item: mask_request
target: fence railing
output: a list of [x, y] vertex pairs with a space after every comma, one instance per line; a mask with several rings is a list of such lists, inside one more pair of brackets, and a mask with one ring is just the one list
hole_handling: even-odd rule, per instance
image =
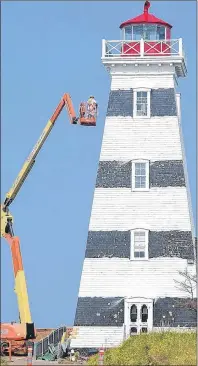
[[102, 39], [102, 58], [114, 57], [124, 57], [122, 56], [135, 57], [170, 56], [176, 56], [185, 57], [183, 48], [182, 39], [160, 40], [146, 40], [142, 39], [137, 41], [133, 40], [108, 40]]
[[34, 343], [34, 357], [37, 358], [41, 356], [45, 356], [43, 355], [48, 351], [49, 345], [57, 346], [59, 342], [60, 342], [64, 332], [66, 332], [67, 327], [61, 327], [53, 331], [47, 336], [41, 340], [37, 342]]

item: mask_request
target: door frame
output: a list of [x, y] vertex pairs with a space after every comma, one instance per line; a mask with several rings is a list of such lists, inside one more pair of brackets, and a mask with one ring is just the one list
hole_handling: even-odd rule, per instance
[[[125, 334], [127, 339], [130, 335], [130, 330], [131, 326], [133, 326], [137, 328], [137, 333], [134, 334], [140, 334], [141, 328], [146, 326], [148, 330], [148, 332], [152, 331], [153, 327], [153, 300], [152, 298], [138, 297], [126, 297], [124, 303], [124, 318]], [[142, 323], [140, 317], [140, 310], [142, 306], [142, 305], [146, 305], [148, 310], [148, 319], [146, 323]], [[130, 318], [130, 309], [132, 305], [132, 304], [136, 305], [138, 314], [137, 315], [137, 320], [135, 323], [131, 323]]]

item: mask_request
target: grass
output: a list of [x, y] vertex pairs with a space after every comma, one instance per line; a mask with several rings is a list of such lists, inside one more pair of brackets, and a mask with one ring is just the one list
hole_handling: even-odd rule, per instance
[[[132, 365], [143, 366], [166, 365], [188, 365], [192, 366], [196, 365], [196, 332], [190, 332], [179, 333], [173, 332], [161, 332], [157, 333], [143, 334], [138, 336], [134, 336], [125, 341], [122, 345], [116, 348], [110, 349], [105, 352], [104, 361], [104, 365]], [[95, 355], [88, 360], [88, 365], [98, 365], [98, 355]]]
[[7, 366], [8, 365], [7, 361], [4, 357], [0, 356], [0, 365]]

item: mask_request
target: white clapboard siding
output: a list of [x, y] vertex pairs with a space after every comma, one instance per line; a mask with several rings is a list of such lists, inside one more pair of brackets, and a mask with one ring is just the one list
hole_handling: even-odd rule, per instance
[[112, 74], [111, 89], [112, 90], [116, 90], [120, 89], [123, 90], [127, 90], [137, 88], [143, 88], [145, 87], [153, 89], [164, 88], [174, 88], [175, 86], [173, 75], [152, 75], [148, 76], [142, 75], [135, 76], [134, 74], [132, 75], [122, 74], [124, 75], [116, 75]]
[[118, 346], [121, 342], [122, 344], [123, 340], [124, 332], [123, 327], [104, 327], [96, 326], [98, 327], [90, 326], [79, 326], [81, 327], [77, 327], [78, 331], [76, 338], [72, 340], [71, 344], [71, 348], [98, 348], [102, 346], [105, 347], [113, 347]]
[[[167, 297], [189, 297], [186, 293], [178, 289], [174, 280], [182, 281], [182, 278], [177, 271], [184, 271], [187, 265], [187, 261], [185, 259], [177, 258], [162, 258], [150, 259], [147, 261], [131, 261], [125, 258], [86, 258], [84, 261], [79, 293], [79, 297], [140, 297], [142, 296], [150, 298]], [[189, 265], [188, 268], [189, 273], [195, 273], [195, 266]]]
[[104, 230], [110, 231], [113, 230], [130, 230], [136, 228], [143, 228], [155, 231], [183, 230], [186, 231], [191, 230], [186, 187], [168, 187], [160, 188], [156, 187], [144, 192], [132, 192], [130, 188], [96, 188], [94, 194], [89, 230], [97, 231]]
[[178, 122], [177, 117], [158, 117], [147, 119], [136, 120], [129, 117], [121, 117], [107, 117], [106, 119], [101, 151], [100, 160], [121, 160], [119, 161], [143, 158], [153, 160], [178, 160], [182, 159], [182, 155]]

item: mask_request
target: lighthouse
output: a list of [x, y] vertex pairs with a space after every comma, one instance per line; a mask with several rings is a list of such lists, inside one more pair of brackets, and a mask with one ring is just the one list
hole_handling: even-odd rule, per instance
[[92, 208], [86, 249], [81, 278], [74, 324], [78, 329], [77, 336], [72, 342], [72, 347], [81, 350], [88, 351], [101, 347], [114, 347], [120, 344], [126, 339], [140, 334], [164, 330], [188, 329], [196, 326], [196, 318], [188, 305], [195, 293], [191, 297], [181, 285], [185, 280], [182, 272], [192, 277], [195, 273], [195, 251], [193, 222], [181, 124], [181, 99], [178, 90], [179, 78], [187, 76], [187, 68], [182, 39], [173, 39], [172, 34], [172, 26], [150, 13], [150, 3], [146, 0], [142, 15], [123, 22], [120, 26], [121, 32], [121, 40], [102, 40], [102, 63], [111, 77], [111, 85]]

